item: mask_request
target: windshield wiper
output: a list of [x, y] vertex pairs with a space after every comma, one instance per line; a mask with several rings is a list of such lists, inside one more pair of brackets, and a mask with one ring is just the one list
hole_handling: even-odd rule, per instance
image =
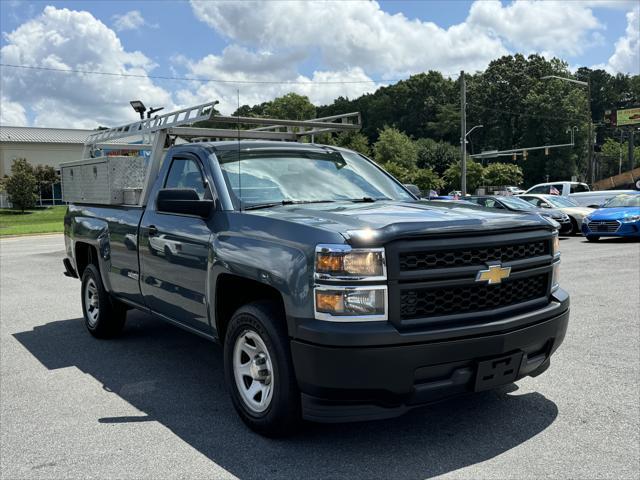
[[331, 203], [336, 202], [333, 200], [283, 200], [279, 202], [275, 202], [259, 204], [250, 205], [242, 208], [242, 210], [253, 210], [258, 209], [269, 208], [277, 206], [281, 206], [303, 204], [326, 203]]

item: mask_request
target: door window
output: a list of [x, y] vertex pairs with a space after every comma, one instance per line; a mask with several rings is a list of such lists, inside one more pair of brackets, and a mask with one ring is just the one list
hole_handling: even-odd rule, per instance
[[554, 184], [549, 187], [549, 189], [548, 193], [552, 195], [563, 195], [563, 184]]
[[584, 184], [572, 184], [570, 189], [570, 193], [577, 193], [586, 192], [590, 191], [588, 187]]
[[192, 159], [185, 159], [175, 158], [170, 167], [165, 184], [165, 188], [188, 189], [192, 189], [196, 191], [200, 199], [210, 198], [202, 172], [197, 162]]

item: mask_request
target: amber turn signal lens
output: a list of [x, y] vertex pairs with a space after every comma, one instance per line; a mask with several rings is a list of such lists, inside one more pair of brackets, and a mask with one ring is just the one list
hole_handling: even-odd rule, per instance
[[344, 309], [343, 302], [343, 297], [342, 292], [328, 291], [316, 291], [316, 307], [317, 311], [327, 313], [331, 313], [340, 312]]
[[316, 257], [316, 270], [319, 272], [341, 272], [343, 269], [343, 256], [326, 253], [318, 253]]

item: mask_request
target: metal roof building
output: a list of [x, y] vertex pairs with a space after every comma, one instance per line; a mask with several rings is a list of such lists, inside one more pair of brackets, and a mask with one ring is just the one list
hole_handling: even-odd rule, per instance
[[[95, 133], [95, 130], [5, 126], [0, 126], [0, 176], [10, 174], [12, 161], [19, 158], [25, 158], [32, 166], [43, 165], [48, 165], [57, 169], [62, 162], [81, 159], [84, 142], [90, 134]], [[110, 142], [116, 144], [136, 143], [141, 139], [131, 138], [121, 139]]]
[[88, 135], [95, 131], [91, 130], [48, 128], [20, 127], [11, 126], [0, 126], [0, 143], [44, 143], [67, 144], [83, 144]]

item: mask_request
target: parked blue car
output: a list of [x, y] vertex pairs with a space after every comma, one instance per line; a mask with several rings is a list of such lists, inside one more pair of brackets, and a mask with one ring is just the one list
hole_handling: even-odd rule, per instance
[[584, 219], [582, 226], [582, 234], [590, 241], [597, 241], [601, 236], [620, 237], [627, 237], [640, 238], [640, 191], [635, 193], [621, 194], [616, 196], [603, 205], [603, 207], [593, 212]]

